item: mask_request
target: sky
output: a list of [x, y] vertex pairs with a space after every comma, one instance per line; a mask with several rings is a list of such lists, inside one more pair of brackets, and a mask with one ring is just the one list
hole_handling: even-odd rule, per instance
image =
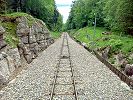
[[72, 1], [75, 1], [73, 0], [55, 0], [57, 7], [58, 11], [60, 12], [63, 17], [63, 23], [65, 23], [69, 15], [69, 13], [71, 9], [71, 7]]

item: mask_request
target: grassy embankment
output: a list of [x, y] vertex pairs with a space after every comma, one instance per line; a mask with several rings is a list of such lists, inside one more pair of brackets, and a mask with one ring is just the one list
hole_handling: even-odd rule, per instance
[[[109, 53], [110, 59], [109, 59], [111, 63], [112, 63], [116, 62], [113, 60], [115, 60], [113, 56], [113, 55], [117, 54], [121, 51], [123, 55], [124, 55], [128, 62], [129, 63], [133, 63], [133, 59], [132, 59], [129, 57], [132, 53], [133, 55], [133, 37], [129, 35], [126, 35], [118, 33], [112, 33], [109, 35], [104, 35], [101, 33], [107, 31], [106, 29], [102, 28], [96, 28], [96, 33], [94, 36], [94, 31], [93, 27], [87, 27], [77, 30], [72, 30], [70, 31], [70, 35], [71, 35], [77, 39], [78, 40], [87, 44], [88, 47], [91, 48], [93, 47], [98, 50], [99, 49], [105, 48], [109, 46], [111, 47], [111, 49]], [[95, 47], [93, 44], [91, 43], [95, 43]]]
[[57, 39], [61, 36], [61, 32], [51, 32], [51, 34], [52, 38]]

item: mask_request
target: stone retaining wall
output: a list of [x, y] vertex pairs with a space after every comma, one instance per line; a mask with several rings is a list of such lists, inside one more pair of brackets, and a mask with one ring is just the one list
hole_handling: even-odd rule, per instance
[[25, 17], [17, 17], [14, 23], [17, 23], [17, 26], [16, 33], [19, 39], [19, 43], [17, 47], [18, 48], [14, 48], [10, 46], [5, 42], [4, 38], [4, 34], [6, 34], [6, 29], [2, 26], [0, 24], [0, 85], [5, 84], [8, 82], [9, 77], [14, 71], [15, 70], [20, 67], [23, 67], [24, 63], [28, 63], [28, 64], [32, 62], [38, 55], [41, 51], [45, 50], [48, 46], [52, 44], [54, 41], [55, 40], [51, 39], [49, 31], [46, 27], [45, 23], [44, 23], [40, 20], [35, 20], [31, 26], [28, 25], [28, 19]]

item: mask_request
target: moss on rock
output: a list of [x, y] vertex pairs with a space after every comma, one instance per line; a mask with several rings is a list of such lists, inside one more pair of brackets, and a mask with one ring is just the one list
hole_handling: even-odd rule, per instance
[[6, 29], [6, 33], [4, 35], [4, 39], [6, 42], [8, 44], [12, 47], [14, 48], [18, 46], [17, 45], [19, 42], [19, 40], [17, 36], [16, 31], [17, 24], [16, 23], [8, 22], [2, 22], [2, 26]]

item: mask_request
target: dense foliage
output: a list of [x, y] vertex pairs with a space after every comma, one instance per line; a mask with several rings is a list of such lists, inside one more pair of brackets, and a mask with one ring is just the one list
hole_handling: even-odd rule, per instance
[[50, 30], [55, 31], [60, 31], [62, 26], [62, 17], [58, 11], [56, 7], [55, 2], [54, 0], [0, 0], [0, 13], [1, 13], [5, 14], [3, 13], [19, 12], [25, 12], [31, 14], [31, 15], [44, 21]]
[[4, 13], [6, 4], [6, 0], [0, 0], [0, 13]]
[[97, 22], [97, 26], [101, 27], [105, 27], [112, 30], [119, 31], [125, 33], [132, 34], [133, 36], [133, 0], [75, 0], [77, 1], [73, 2], [70, 14], [68, 20], [66, 24], [66, 28], [69, 29], [77, 29], [82, 28], [88, 26], [92, 26], [95, 18], [96, 16]]

